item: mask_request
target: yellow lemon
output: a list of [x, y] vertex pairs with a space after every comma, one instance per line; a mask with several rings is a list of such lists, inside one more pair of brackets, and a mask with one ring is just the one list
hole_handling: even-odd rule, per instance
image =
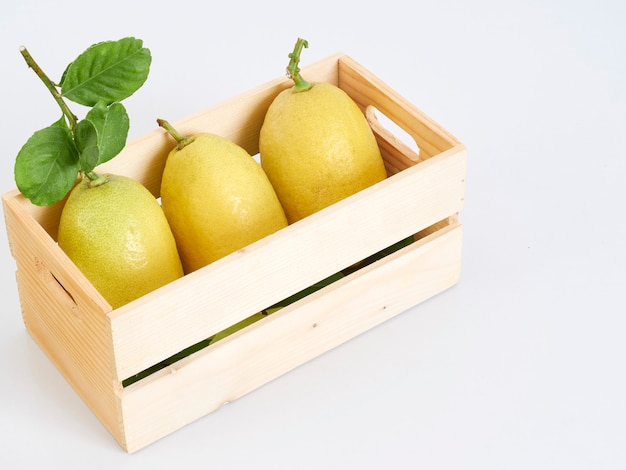
[[185, 272], [192, 272], [277, 231], [287, 225], [285, 214], [273, 188], [258, 162], [244, 149], [227, 138], [211, 133], [200, 133], [184, 138], [164, 120], [159, 120], [159, 124], [171, 133], [179, 143], [168, 155], [161, 183], [161, 200], [164, 211], [174, 234]]
[[104, 183], [94, 184], [86, 177], [72, 190], [62, 212], [58, 232], [58, 242], [60, 247], [76, 265], [113, 308], [119, 307], [182, 276], [183, 270], [172, 233], [160, 205], [150, 192], [136, 180], [123, 176], [106, 174], [102, 176]]
[[302, 43], [298, 42], [293, 54], [290, 73], [296, 84], [278, 94], [268, 109], [260, 132], [259, 143], [261, 165], [273, 185], [290, 223], [294, 222], [380, 181], [388, 176], [374, 135], [365, 117], [358, 106], [343, 90], [329, 83], [308, 83], [300, 76], [296, 66]]

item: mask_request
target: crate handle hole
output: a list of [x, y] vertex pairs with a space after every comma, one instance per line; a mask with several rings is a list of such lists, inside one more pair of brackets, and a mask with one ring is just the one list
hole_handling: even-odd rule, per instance
[[416, 162], [420, 160], [420, 149], [415, 139], [403, 128], [392, 119], [373, 105], [368, 105], [365, 110], [365, 115], [367, 120], [375, 134], [404, 153], [408, 158]]
[[74, 297], [64, 286], [59, 280], [53, 273], [50, 273], [51, 276], [53, 280], [60, 288], [63, 293], [63, 294], [69, 303], [76, 307], [77, 303]]
[[73, 295], [67, 290], [63, 284], [51, 271], [44, 262], [44, 261], [37, 257], [34, 260], [36, 271], [43, 281], [50, 285], [52, 285], [59, 294], [74, 310], [78, 305]]

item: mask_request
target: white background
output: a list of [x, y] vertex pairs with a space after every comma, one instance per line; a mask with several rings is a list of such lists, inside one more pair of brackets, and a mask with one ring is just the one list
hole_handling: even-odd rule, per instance
[[23, 43], [53, 79], [58, 79], [67, 63], [93, 42], [131, 35], [142, 38], [154, 56], [147, 85], [125, 103], [131, 117], [131, 139], [155, 128], [156, 117], [176, 120], [283, 74], [287, 55], [299, 35], [309, 40], [302, 66], [336, 52], [346, 52], [454, 134], [469, 148], [462, 280], [455, 287], [133, 455], [126, 455], [32, 341], [22, 324], [14, 274], [15, 264], [9, 253], [4, 223], [0, 232], [2, 311], [0, 318], [0, 468], [214, 468], [331, 469], [626, 469], [625, 287], [626, 281], [626, 3], [620, 0], [578, 0], [379, 2], [310, 0], [306, 2], [108, 1], [97, 4], [64, 0], [54, 2], [21, 0], [4, 4], [0, 18], [0, 126], [1, 132], [0, 193], [13, 189], [13, 159], [31, 133], [57, 119], [59, 112], [47, 91], [25, 65], [18, 49]]

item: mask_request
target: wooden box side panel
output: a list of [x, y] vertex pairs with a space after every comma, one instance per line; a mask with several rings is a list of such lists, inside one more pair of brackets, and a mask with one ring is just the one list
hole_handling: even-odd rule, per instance
[[16, 278], [24, 322], [27, 329], [36, 342], [73, 388], [116, 439], [121, 439], [119, 421], [119, 401], [113, 388], [111, 340], [105, 313], [110, 307], [61, 252], [57, 250], [53, 241], [38, 223], [28, 216], [21, 201], [21, 195], [11, 194], [2, 198], [9, 241], [17, 266]]
[[419, 160], [424, 160], [459, 145], [459, 141], [452, 135], [428, 116], [369, 71], [348, 56], [339, 57], [339, 86], [350, 95], [353, 100], [359, 105], [368, 118], [382, 148], [392, 150], [393, 156], [403, 160], [405, 164], [415, 164], [416, 158], [406, 158], [406, 154], [414, 153], [403, 146], [401, 152], [390, 149], [398, 146], [393, 137], [376, 121], [372, 107], [389, 118], [412, 137], [420, 150]]
[[292, 225], [210, 265], [110, 313], [118, 379], [123, 380], [206, 338], [358, 261], [459, 211], [464, 203], [465, 153], [453, 150], [428, 160]]
[[361, 270], [213, 345], [121, 391], [127, 451], [133, 452], [287, 372], [453, 285], [460, 277], [462, 227], [457, 224], [445, 228], [368, 267]]

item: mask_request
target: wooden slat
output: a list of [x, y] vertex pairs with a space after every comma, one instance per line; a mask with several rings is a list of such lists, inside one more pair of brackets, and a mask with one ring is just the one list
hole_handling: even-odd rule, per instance
[[462, 227], [458, 224], [446, 228], [302, 300], [286, 308], [144, 380], [126, 388], [121, 393], [127, 450], [133, 452], [283, 374], [453, 285], [460, 277]]

